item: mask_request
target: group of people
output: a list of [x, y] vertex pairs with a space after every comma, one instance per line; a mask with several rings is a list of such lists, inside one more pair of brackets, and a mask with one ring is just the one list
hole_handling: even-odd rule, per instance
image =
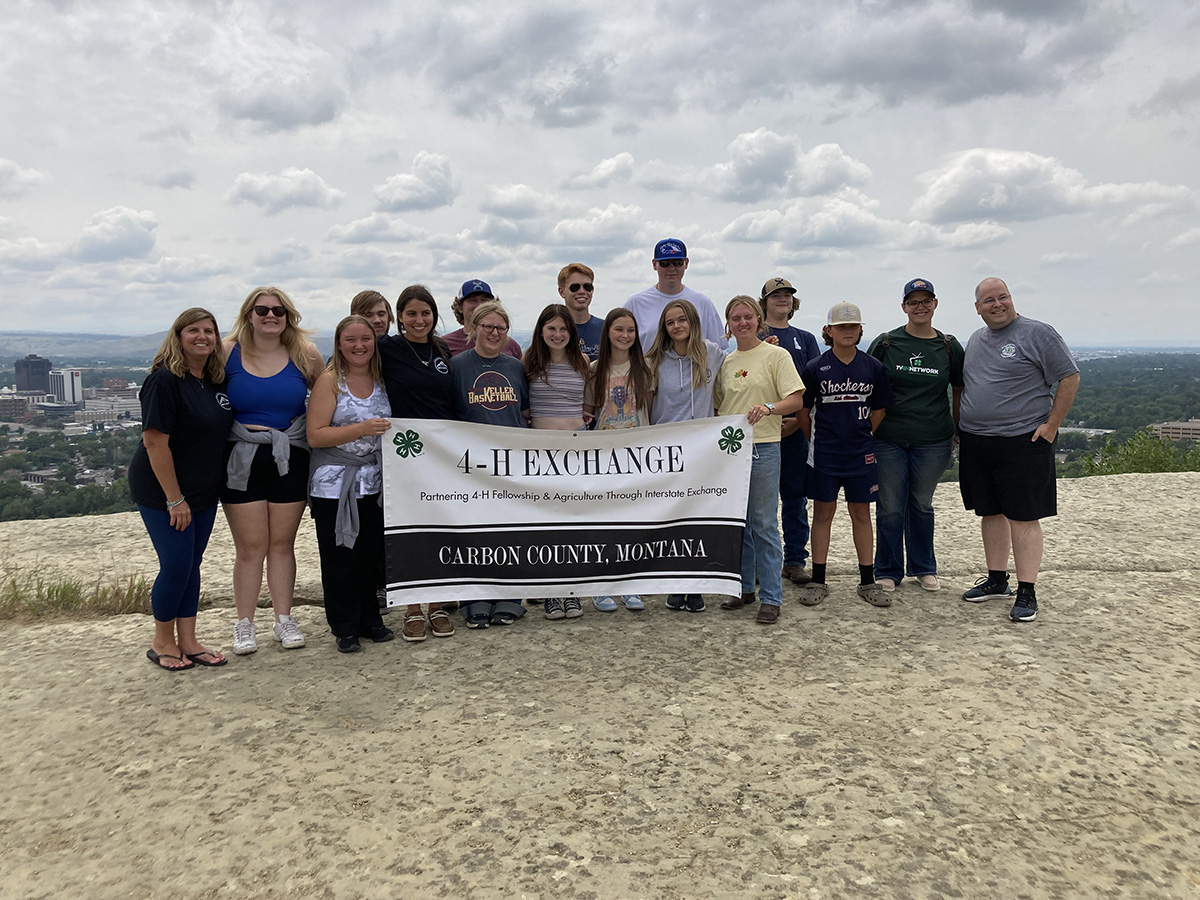
[[[988, 574], [962, 596], [972, 602], [1011, 592], [1007, 570], [1011, 547], [1018, 583], [1011, 619], [1026, 622], [1037, 614], [1034, 584], [1041, 558], [1040, 518], [1054, 514], [1053, 440], [1074, 396], [1079, 371], [1053, 328], [1016, 315], [1004, 282], [988, 278], [977, 287], [975, 305], [986, 325], [963, 346], [931, 325], [938, 302], [932, 283], [917, 278], [903, 287], [905, 325], [880, 335], [862, 352], [863, 318], [854, 303], [834, 303], [822, 332], [824, 353], [813, 334], [789, 324], [800, 305], [796, 290], [785, 278], [770, 278], [757, 296], [735, 295], [720, 315], [710, 298], [682, 284], [689, 262], [683, 241], [667, 238], [654, 247], [656, 284], [600, 317], [592, 314], [595, 272], [579, 262], [558, 272], [559, 302], [544, 307], [524, 350], [511, 336], [511, 316], [485, 280], [465, 281], [450, 307], [461, 328], [442, 336], [437, 302], [426, 286], [410, 285], [391, 303], [376, 290], [358, 293], [335, 330], [332, 356], [323, 361], [289, 296], [275, 286], [252, 290], [224, 341], [212, 312], [192, 307], [175, 319], [142, 387], [143, 439], [130, 466], [130, 485], [161, 565], [151, 593], [156, 632], [147, 658], [167, 671], [226, 664], [226, 657], [200, 643], [195, 632], [202, 558], [221, 502], [235, 544], [233, 653], [257, 650], [256, 607], [265, 571], [274, 617], [271, 636], [287, 650], [306, 642], [291, 612], [296, 571], [295, 537], [306, 506], [315, 520], [327, 622], [340, 652], [361, 650], [361, 638], [387, 642], [382, 501], [382, 440], [393, 418], [450, 419], [500, 426], [564, 430], [629, 428], [722, 415], [744, 415], [753, 430], [753, 458], [741, 558], [741, 593], [720, 603], [728, 611], [758, 603], [757, 623], [778, 622], [784, 578], [801, 586], [800, 602], [814, 606], [827, 596], [826, 566], [838, 495], [844, 492], [860, 574], [857, 594], [873, 605], [886, 606], [905, 575], [927, 590], [940, 590], [933, 544], [933, 491], [959, 440], [963, 499], [981, 518]], [[401, 635], [407, 642], [454, 635], [456, 611], [468, 628], [511, 625], [527, 611], [520, 601], [465, 598], [455, 602], [405, 605]], [[584, 614], [580, 597], [544, 599], [546, 619], [571, 619]], [[645, 608], [641, 596], [592, 597], [598, 612]], [[703, 596], [669, 593], [667, 607], [700, 613]]]

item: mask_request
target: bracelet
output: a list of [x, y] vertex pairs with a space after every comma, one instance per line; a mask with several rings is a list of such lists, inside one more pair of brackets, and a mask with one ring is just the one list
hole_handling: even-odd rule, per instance
[[182, 496], [178, 500], [174, 501], [167, 501], [166, 504], [167, 509], [169, 510], [174, 508], [185, 502], [186, 497]]

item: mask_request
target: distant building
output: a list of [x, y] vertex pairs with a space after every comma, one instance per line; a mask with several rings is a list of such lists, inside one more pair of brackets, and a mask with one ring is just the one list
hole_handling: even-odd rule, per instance
[[8, 389], [0, 389], [0, 419], [9, 420], [19, 420], [27, 416], [29, 405], [28, 398]]
[[45, 393], [51, 392], [49, 377], [52, 365], [50, 360], [40, 357], [35, 354], [30, 354], [26, 358], [15, 361], [16, 381], [16, 390], [21, 391], [39, 391]]
[[78, 370], [51, 370], [49, 374], [50, 384], [50, 391], [59, 403], [80, 404], [84, 401], [82, 381], [82, 373]]
[[1184, 440], [1200, 441], [1200, 419], [1190, 419], [1185, 422], [1168, 422], [1150, 425], [1153, 431], [1158, 437], [1167, 439], [1173, 442]]

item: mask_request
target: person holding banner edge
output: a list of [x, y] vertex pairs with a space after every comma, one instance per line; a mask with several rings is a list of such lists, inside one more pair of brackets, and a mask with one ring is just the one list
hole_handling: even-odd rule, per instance
[[722, 602], [721, 608], [734, 611], [754, 602], [756, 574], [761, 604], [755, 621], [769, 626], [778, 622], [782, 601], [782, 549], [778, 525], [781, 417], [797, 412], [802, 407], [804, 386], [788, 351], [761, 340], [766, 328], [764, 314], [758, 302], [748, 295], [737, 295], [726, 306], [727, 334], [736, 340], [736, 348], [724, 361], [718, 374], [714, 395], [719, 415], [745, 414], [753, 430], [754, 451], [742, 548], [741, 577], [742, 595]]
[[308, 407], [307, 438], [313, 453], [308, 500], [316, 526], [326, 618], [341, 653], [361, 651], [360, 637], [369, 637], [377, 643], [393, 640], [394, 632], [383, 625], [375, 591], [383, 552], [382, 478], [381, 439], [390, 427], [391, 410], [382, 381], [376, 345], [377, 336], [371, 322], [356, 314], [345, 318], [336, 326], [332, 358], [312, 389]]
[[[380, 359], [382, 376], [393, 418], [454, 419], [454, 390], [450, 364], [450, 350], [436, 331], [439, 319], [436, 301], [427, 287], [416, 283], [403, 289], [396, 302], [396, 315], [403, 333], [398, 336], [385, 335], [378, 338], [377, 349]], [[426, 639], [426, 618], [420, 603], [406, 606], [402, 636], [405, 641], [418, 642]], [[447, 608], [441, 603], [429, 603], [428, 626], [435, 637], [450, 637], [456, 632]]]

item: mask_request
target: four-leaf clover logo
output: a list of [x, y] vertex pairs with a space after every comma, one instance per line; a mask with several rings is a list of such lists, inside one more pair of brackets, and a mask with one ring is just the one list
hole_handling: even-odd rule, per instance
[[404, 458], [419, 456], [423, 450], [423, 444], [418, 433], [412, 430], [409, 430], [403, 433], [398, 433], [393, 437], [393, 442], [396, 446], [396, 454]]
[[719, 448], [730, 454], [735, 454], [741, 449], [745, 434], [740, 428], [736, 429], [731, 426], [727, 426], [722, 431], [718, 443]]

